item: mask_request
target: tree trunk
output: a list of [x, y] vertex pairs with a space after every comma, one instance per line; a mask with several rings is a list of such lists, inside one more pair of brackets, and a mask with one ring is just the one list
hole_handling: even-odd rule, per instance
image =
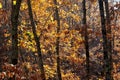
[[[10, 57], [11, 59], [11, 64], [16, 65], [18, 62], [18, 33], [17, 35], [18, 27], [18, 21], [19, 15], [20, 7], [22, 0], [17, 0], [15, 5], [14, 3], [13, 5], [13, 0], [12, 1], [12, 5], [11, 18], [12, 32], [12, 53]], [[15, 75], [11, 78], [8, 79], [10, 80], [15, 80]]]
[[109, 80], [113, 80], [112, 75], [112, 50], [113, 52], [112, 47], [112, 39], [111, 28], [111, 24], [109, 11], [109, 7], [108, 0], [103, 1], [105, 2], [106, 18], [106, 22], [107, 30], [107, 37], [108, 41], [107, 39], [108, 43], [108, 57], [109, 55], [108, 59], [109, 57], [108, 67], [108, 71], [106, 75], [106, 79]]
[[87, 76], [86, 74], [87, 80], [89, 80], [89, 72], [90, 74], [89, 67], [89, 49], [88, 36], [87, 28], [86, 19], [86, 0], [83, 0], [82, 4], [83, 2], [83, 24], [85, 28], [83, 29], [85, 29], [84, 34], [85, 38], [84, 36], [85, 40], [85, 44], [86, 58], [86, 70]]
[[5, 55], [6, 47], [6, 43], [5, 38], [7, 38], [3, 35], [5, 34], [4, 31], [4, 27], [6, 27], [2, 25], [1, 27], [0, 25], [0, 72], [2, 72], [2, 66], [4, 63], [3, 59]]
[[45, 75], [45, 73], [43, 63], [43, 58], [41, 52], [40, 44], [39, 39], [36, 33], [36, 29], [35, 22], [34, 22], [32, 10], [31, 5], [31, 1], [29, 0], [27, 0], [28, 7], [30, 19], [31, 21], [32, 29], [35, 41], [36, 42], [37, 50], [39, 57], [39, 65], [41, 72], [41, 76], [42, 80], [46, 80]]
[[107, 42], [108, 44], [107, 38], [107, 34], [105, 22], [104, 10], [103, 1], [101, 0], [99, 0], [99, 7], [101, 19], [102, 35], [103, 39], [103, 45], [104, 59], [104, 72], [106, 80], [112, 80], [108, 78], [110, 77], [108, 73], [109, 73], [109, 59], [108, 48], [107, 44], [108, 46]]
[[[60, 66], [60, 62], [59, 49], [60, 37], [58, 36], [56, 40], [56, 49], [57, 63], [57, 74], [58, 80], [62, 80]], [[60, 20], [57, 6], [57, 2], [58, 1], [54, 0], [55, 8], [55, 18], [57, 21], [57, 35], [60, 31]]]
[[[16, 4], [15, 6], [12, 2], [12, 10], [11, 17], [12, 31], [12, 52], [13, 50], [11, 57], [11, 62], [14, 66], [15, 65], [18, 63], [18, 33], [17, 35], [18, 27], [18, 21], [19, 13], [21, 2], [23, 0], [17, 0], [16, 3]], [[12, 1], [13, 3], [13, 0]]]

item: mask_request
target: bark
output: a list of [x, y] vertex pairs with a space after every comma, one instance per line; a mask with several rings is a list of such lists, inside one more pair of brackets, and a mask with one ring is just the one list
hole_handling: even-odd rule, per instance
[[109, 58], [108, 54], [107, 41], [108, 43], [107, 38], [107, 34], [105, 22], [104, 10], [103, 1], [101, 0], [99, 0], [99, 7], [101, 19], [102, 35], [103, 39], [103, 45], [104, 59], [104, 72], [106, 78], [106, 80], [111, 80], [107, 78], [109, 77], [107, 77], [106, 76], [108, 76], [109, 68]]
[[[15, 65], [18, 63], [18, 33], [17, 35], [18, 27], [18, 20], [20, 8], [21, 2], [23, 0], [17, 0], [16, 3], [16, 5], [13, 5], [12, 3], [12, 8], [11, 17], [12, 31], [12, 49], [11, 62], [14, 66]], [[12, 0], [12, 1], [13, 1], [14, 0]]]
[[[56, 49], [57, 63], [57, 74], [58, 80], [62, 80], [60, 66], [60, 60], [59, 51], [60, 37], [57, 37], [56, 42]], [[60, 20], [57, 6], [57, 0], [54, 0], [55, 8], [55, 18], [57, 21], [57, 35], [60, 31]]]
[[6, 37], [3, 35], [5, 34], [3, 30], [4, 30], [4, 26], [0, 26], [0, 72], [2, 72], [2, 66], [4, 63], [3, 59], [4, 61], [3, 57], [4, 58], [6, 50], [6, 40], [5, 42], [6, 38], [5, 40]]
[[85, 28], [84, 34], [85, 36], [84, 35], [85, 40], [85, 44], [86, 58], [86, 70], [87, 76], [86, 74], [87, 80], [89, 80], [89, 76], [90, 72], [89, 67], [89, 49], [88, 36], [87, 28], [86, 19], [86, 0], [83, 0], [83, 24]]
[[35, 22], [34, 22], [32, 10], [31, 5], [31, 1], [29, 0], [27, 0], [28, 7], [30, 19], [32, 27], [32, 29], [34, 37], [36, 44], [37, 50], [39, 57], [39, 65], [41, 72], [41, 76], [42, 80], [46, 80], [44, 68], [43, 63], [43, 58], [41, 52], [40, 44], [39, 39], [36, 33], [36, 29]]
[[113, 52], [112, 47], [112, 40], [111, 27], [111, 22], [110, 18], [109, 7], [108, 0], [103, 1], [105, 2], [106, 18], [106, 20], [107, 32], [108, 36], [107, 34], [108, 44], [108, 57], [109, 55], [108, 59], [109, 57], [108, 67], [108, 71], [106, 75], [106, 79], [109, 80], [113, 80], [112, 73], [112, 50]]
[[[11, 61], [11, 64], [16, 65], [18, 62], [18, 32], [17, 34], [18, 30], [18, 21], [19, 15], [20, 7], [22, 0], [17, 0], [16, 3], [16, 4], [15, 6], [12, 2], [12, 9], [11, 14], [11, 18], [12, 32], [12, 53], [10, 57]], [[9, 80], [15, 80], [15, 74], [13, 77], [8, 79]], [[13, 3], [13, 0], [12, 1]]]

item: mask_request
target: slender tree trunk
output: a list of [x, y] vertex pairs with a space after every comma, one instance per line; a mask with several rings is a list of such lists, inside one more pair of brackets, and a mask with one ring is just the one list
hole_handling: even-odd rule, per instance
[[84, 31], [85, 39], [85, 44], [86, 58], [86, 67], [87, 77], [86, 75], [87, 79], [88, 80], [89, 80], [89, 72], [90, 74], [89, 65], [89, 49], [88, 36], [87, 28], [86, 19], [86, 0], [83, 0], [83, 24], [85, 28], [85, 33]]
[[108, 36], [107, 34], [108, 44], [108, 57], [109, 55], [108, 59], [109, 57], [108, 67], [108, 71], [106, 75], [106, 79], [109, 80], [113, 80], [112, 73], [112, 39], [111, 28], [111, 24], [109, 11], [109, 7], [108, 0], [104, 0], [105, 4], [106, 16], [106, 20], [107, 32]]
[[103, 45], [104, 59], [104, 72], [106, 79], [107, 80], [111, 80], [109, 79], [108, 79], [109, 65], [109, 61], [108, 50], [107, 46], [108, 48], [107, 43], [107, 34], [105, 22], [104, 10], [103, 1], [101, 0], [99, 0], [99, 7], [101, 19], [102, 35], [103, 39]]
[[34, 22], [32, 10], [31, 5], [31, 1], [29, 0], [27, 0], [28, 7], [30, 19], [31, 20], [32, 30], [34, 35], [35, 43], [36, 41], [37, 50], [39, 57], [39, 64], [41, 72], [41, 76], [42, 80], [46, 80], [45, 75], [45, 73], [43, 63], [43, 58], [41, 52], [40, 44], [39, 39], [36, 33], [36, 29], [35, 22]]
[[7, 38], [3, 35], [5, 34], [4, 31], [4, 27], [6, 27], [2, 25], [1, 27], [0, 25], [0, 72], [2, 72], [2, 65], [4, 64], [3, 59], [3, 58], [5, 55], [5, 50], [6, 52], [5, 46], [6, 48], [6, 43], [5, 38]]
[[[17, 35], [18, 27], [18, 20], [20, 8], [21, 2], [23, 0], [17, 0], [16, 3], [16, 4], [15, 6], [12, 2], [12, 10], [11, 17], [12, 31], [12, 49], [11, 62], [14, 66], [15, 65], [18, 63], [18, 33]], [[12, 1], [13, 3], [13, 0]]]
[[[57, 74], [58, 80], [62, 80], [60, 66], [60, 62], [59, 49], [60, 37], [58, 36], [56, 40], [56, 49], [57, 63]], [[57, 21], [57, 35], [60, 31], [60, 20], [57, 6], [57, 0], [54, 0], [55, 8], [55, 18]]]
[[[15, 5], [14, 3], [13, 5], [13, 0], [12, 1], [12, 6], [11, 17], [12, 31], [12, 53], [10, 57], [11, 57], [11, 64], [16, 65], [18, 62], [18, 32], [17, 34], [18, 28], [18, 21], [19, 15], [20, 7], [22, 0], [17, 0]], [[13, 78], [9, 78], [9, 80], [15, 80], [15, 76], [14, 74]]]

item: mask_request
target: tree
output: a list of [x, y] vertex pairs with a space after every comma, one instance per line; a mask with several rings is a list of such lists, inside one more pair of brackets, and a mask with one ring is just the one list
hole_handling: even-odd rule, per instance
[[[103, 39], [103, 45], [104, 59], [104, 72], [106, 80], [111, 80], [111, 76], [110, 78], [111, 72], [109, 71], [111, 67], [110, 68], [109, 54], [107, 53], [109, 53], [108, 49], [109, 51], [108, 46], [107, 33], [105, 21], [104, 8], [103, 1], [101, 0], [99, 0], [99, 7], [101, 19], [102, 35]], [[108, 17], [107, 16], [107, 18], [108, 18]]]
[[[58, 36], [56, 40], [56, 49], [57, 63], [57, 72], [58, 80], [62, 80], [60, 66], [60, 60], [59, 51], [60, 37]], [[55, 18], [57, 21], [57, 34], [61, 33], [60, 32], [60, 20], [57, 6], [57, 2], [58, 1], [54, 0], [55, 8]]]
[[106, 22], [107, 30], [107, 36], [108, 46], [107, 44], [108, 50], [108, 56], [109, 60], [108, 65], [108, 73], [106, 75], [106, 79], [109, 80], [107, 79], [112, 80], [113, 80], [112, 76], [111, 72], [112, 74], [112, 40], [111, 27], [110, 15], [109, 11], [109, 7], [108, 0], [103, 1], [105, 2], [106, 18]]
[[[7, 22], [7, 18], [6, 17], [7, 16], [7, 11], [5, 10], [6, 9], [6, 7], [4, 7], [5, 6], [5, 4], [3, 4], [5, 1], [2, 1], [1, 8], [0, 8], [0, 11], [2, 15], [2, 17], [0, 18], [1, 21], [0, 21], [0, 23], [2, 22], [2, 24], [0, 24], [0, 51], [1, 53], [0, 53], [0, 73], [2, 71], [2, 67], [4, 62], [4, 57], [7, 50], [7, 41], [8, 39], [7, 39], [8, 37], [4, 36], [7, 31], [8, 28], [8, 25], [7, 24], [8, 22]], [[3, 5], [2, 4], [3, 4]], [[3, 6], [3, 7], [2, 6]]]
[[1, 26], [0, 27], [0, 53], [1, 51], [0, 56], [0, 73], [2, 70], [2, 66], [4, 62], [3, 61], [6, 50], [7, 46], [6, 45], [6, 37], [4, 36], [5, 32], [4, 33], [5, 26], [3, 25]]
[[89, 49], [88, 36], [87, 28], [86, 19], [86, 0], [83, 0], [83, 23], [85, 31], [84, 30], [85, 40], [85, 44], [86, 58], [86, 68], [87, 76], [86, 76], [88, 80], [89, 80]]
[[[14, 0], [12, 0], [12, 5], [11, 18], [12, 32], [12, 53], [10, 57], [11, 57], [11, 64], [16, 65], [18, 62], [18, 32], [17, 34], [18, 30], [18, 26], [19, 22], [18, 20], [19, 16], [20, 7], [22, 0], [17, 0], [16, 3], [17, 4], [14, 4]], [[9, 80], [15, 80], [15, 76], [12, 77], [14, 78], [9, 78]]]
[[36, 28], [35, 23], [33, 17], [31, 5], [31, 1], [29, 0], [27, 0], [28, 7], [30, 19], [32, 27], [32, 30], [34, 35], [35, 43], [36, 41], [37, 50], [39, 57], [39, 64], [41, 72], [41, 76], [42, 80], [46, 80], [45, 75], [45, 73], [43, 63], [43, 59], [42, 61], [43, 58], [42, 57], [40, 45], [39, 39], [36, 33]]
[[14, 0], [12, 0], [12, 6], [11, 17], [12, 31], [12, 51], [13, 49], [11, 56], [11, 62], [14, 66], [15, 65], [18, 63], [18, 33], [17, 35], [19, 20], [18, 22], [19, 15], [20, 7], [22, 0], [17, 0], [16, 3], [17, 4], [14, 4]]

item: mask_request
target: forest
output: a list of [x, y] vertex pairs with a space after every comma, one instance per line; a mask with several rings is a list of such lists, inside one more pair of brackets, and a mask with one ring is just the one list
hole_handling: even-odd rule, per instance
[[120, 80], [120, 0], [0, 0], [0, 80]]

